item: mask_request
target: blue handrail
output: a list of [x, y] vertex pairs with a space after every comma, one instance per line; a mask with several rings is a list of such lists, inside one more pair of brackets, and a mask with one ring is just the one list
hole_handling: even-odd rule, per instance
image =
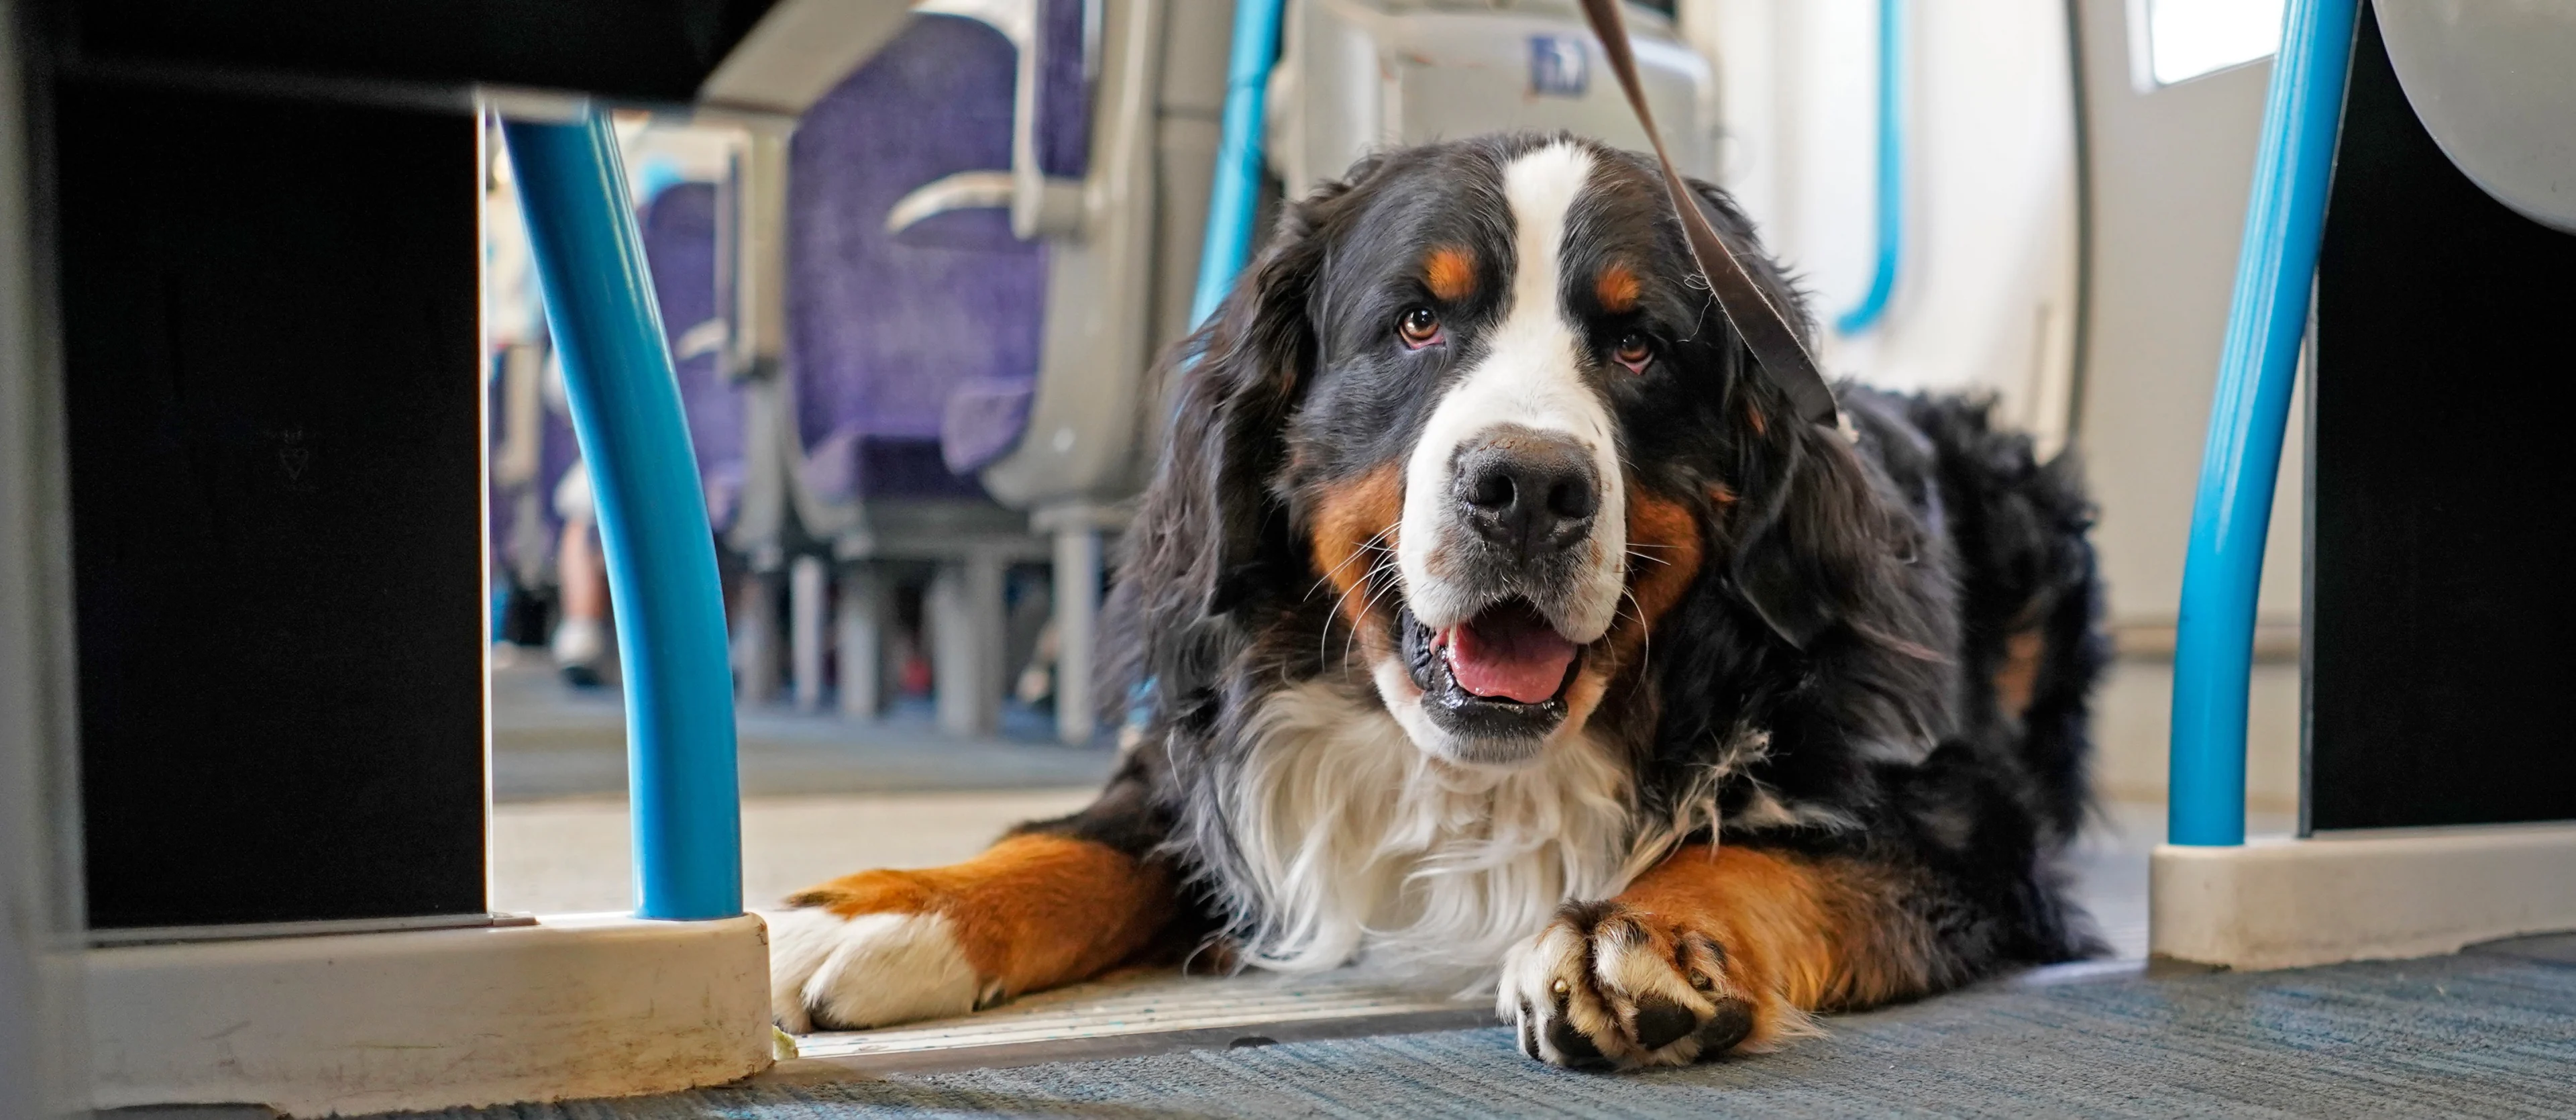
[[2169, 841], [2178, 845], [2231, 846], [2243, 843], [2248, 692], [2259, 580], [2284, 432], [2322, 232], [2358, 0], [2290, 0], [2270, 86], [2188, 546], [2176, 649], [2169, 780]]
[[1877, 131], [1876, 135], [1875, 214], [1876, 249], [1871, 284], [1860, 303], [1837, 318], [1834, 328], [1843, 335], [1858, 334], [1879, 325], [1887, 310], [1899, 272], [1903, 235], [1903, 24], [1901, 0], [1879, 0]]
[[1259, 198], [1268, 78], [1277, 51], [1284, 0], [1237, 0], [1228, 75], [1228, 90], [1191, 322], [1205, 322], [1223, 300], [1249, 256]]
[[741, 913], [739, 796], [732, 688], [719, 576], [698, 470], [613, 132], [604, 115], [587, 111], [574, 123], [506, 121], [504, 125], [554, 344], [559, 348], [571, 419], [591, 477], [625, 680], [638, 917], [702, 921]]

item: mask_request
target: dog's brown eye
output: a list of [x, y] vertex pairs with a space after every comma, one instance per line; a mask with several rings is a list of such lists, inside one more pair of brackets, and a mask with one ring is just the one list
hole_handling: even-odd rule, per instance
[[1428, 307], [1415, 307], [1405, 313], [1399, 322], [1399, 336], [1408, 347], [1419, 349], [1440, 340], [1442, 332], [1438, 315]]
[[1642, 373], [1653, 357], [1653, 347], [1650, 337], [1638, 332], [1629, 332], [1620, 337], [1614, 356], [1617, 361], [1634, 372]]

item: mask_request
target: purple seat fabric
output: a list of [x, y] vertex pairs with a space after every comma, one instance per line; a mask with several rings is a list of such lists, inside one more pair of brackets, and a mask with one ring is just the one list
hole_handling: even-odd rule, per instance
[[1016, 446], [1028, 423], [1035, 387], [1033, 378], [997, 377], [968, 382], [952, 391], [944, 408], [939, 445], [948, 470], [968, 475], [1001, 458]]
[[844, 502], [880, 497], [975, 498], [983, 493], [976, 481], [951, 474], [938, 449], [948, 399], [960, 386], [1000, 380], [1034, 381], [1041, 334], [1046, 267], [1045, 247], [1009, 237], [1007, 212], [991, 209], [939, 215], [900, 239], [884, 230], [888, 210], [908, 192], [956, 172], [1005, 170], [1010, 166], [1015, 56], [1006, 38], [980, 22], [923, 15], [807, 113], [792, 143], [789, 204], [789, 366], [796, 381], [798, 433], [808, 454], [800, 474], [817, 495]]
[[1038, 153], [1040, 170], [1050, 177], [1077, 179], [1087, 174], [1090, 127], [1090, 95], [1085, 20], [1086, 10], [1096, 0], [1042, 0], [1039, 26]]
[[979, 500], [985, 495], [975, 479], [953, 472], [943, 460], [940, 442], [934, 438], [872, 435], [851, 427], [834, 433], [811, 450], [799, 468], [799, 478], [809, 494], [832, 504], [845, 504], [868, 498]]
[[730, 527], [738, 502], [743, 475], [745, 427], [743, 397], [724, 377], [719, 353], [711, 351], [683, 358], [678, 347], [690, 330], [717, 318], [717, 188], [710, 183], [682, 182], [661, 189], [643, 206], [639, 226], [667, 342], [673, 347], [674, 364], [713, 528], [720, 533]]

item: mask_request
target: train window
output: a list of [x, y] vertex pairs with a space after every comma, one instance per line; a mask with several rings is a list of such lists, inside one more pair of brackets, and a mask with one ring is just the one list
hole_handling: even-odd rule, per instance
[[2182, 82], [2271, 56], [2279, 46], [2284, 0], [2130, 0], [2130, 24], [2135, 83], [2143, 91]]

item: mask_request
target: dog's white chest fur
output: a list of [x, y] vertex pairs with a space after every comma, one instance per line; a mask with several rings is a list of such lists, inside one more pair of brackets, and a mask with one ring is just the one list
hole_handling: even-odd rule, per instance
[[1246, 948], [1252, 963], [1275, 969], [1326, 969], [1356, 959], [1408, 968], [1490, 973], [1512, 945], [1540, 929], [1565, 900], [1608, 897], [1634, 873], [1634, 806], [1627, 772], [1588, 736], [1553, 744], [1538, 763], [1514, 770], [1473, 769], [1437, 760], [1418, 749], [1375, 698], [1312, 680], [1268, 698], [1228, 809], [1229, 824], [1266, 921]]

